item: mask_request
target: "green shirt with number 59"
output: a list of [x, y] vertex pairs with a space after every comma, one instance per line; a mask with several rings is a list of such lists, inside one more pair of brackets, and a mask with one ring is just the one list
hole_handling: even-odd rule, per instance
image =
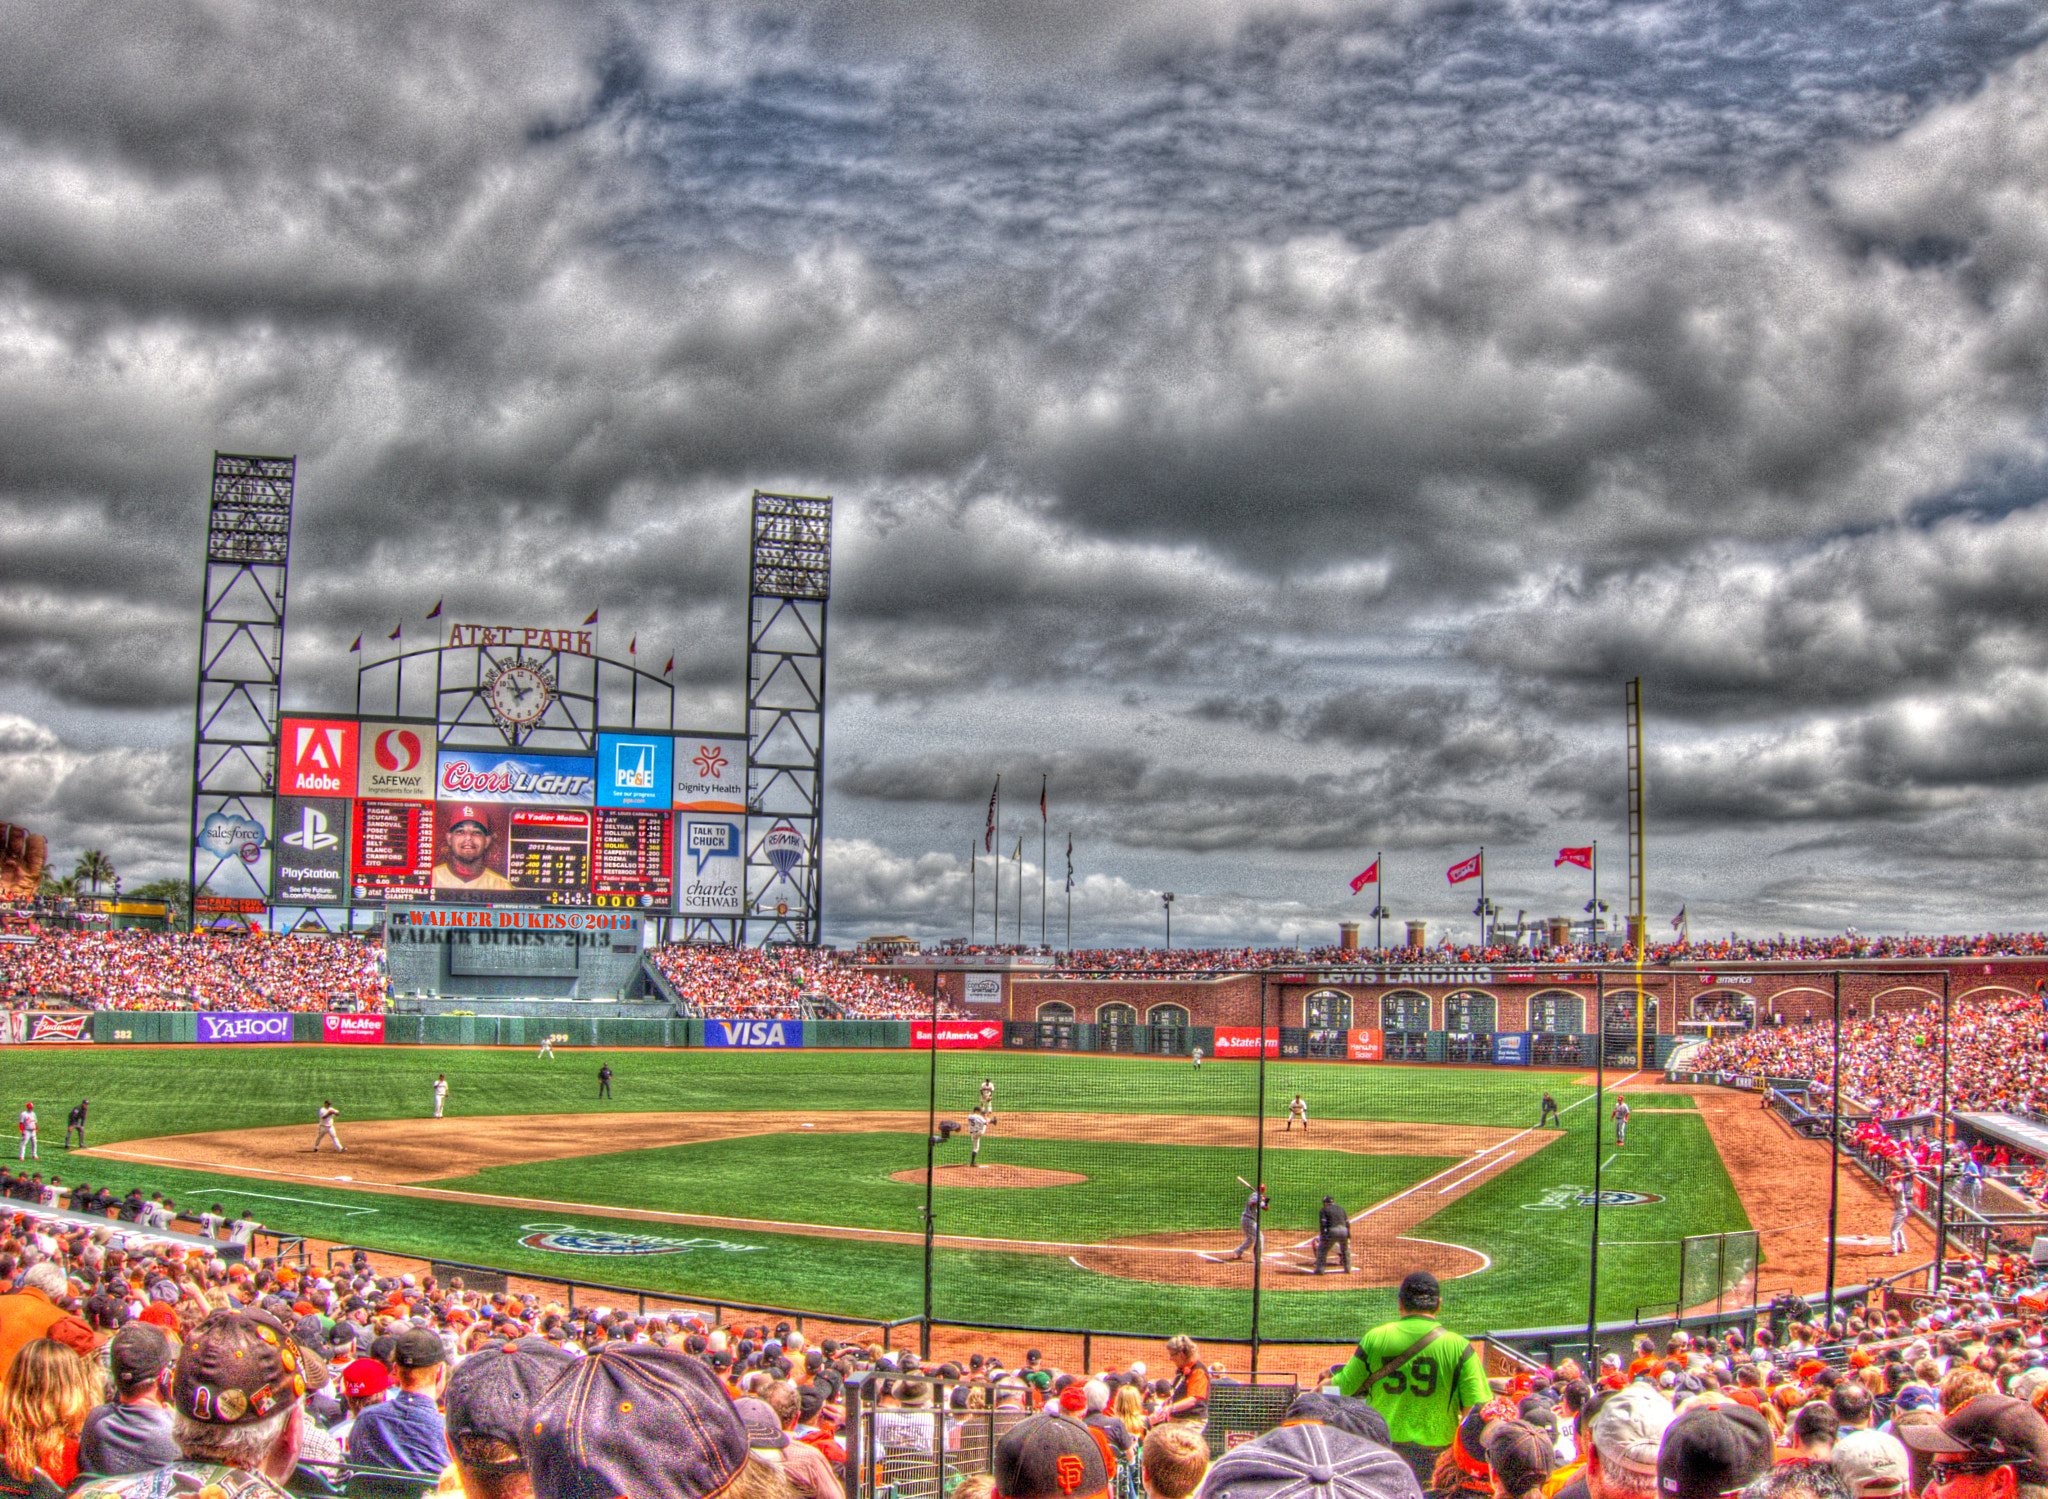
[[[1450, 1445], [1464, 1410], [1483, 1404], [1491, 1395], [1480, 1354], [1467, 1339], [1441, 1327], [1433, 1316], [1411, 1314], [1368, 1331], [1335, 1381], [1341, 1394], [1362, 1396], [1386, 1417], [1393, 1442], [1440, 1448]], [[1432, 1328], [1437, 1334], [1402, 1364], [1365, 1389], [1366, 1377], [1402, 1352]]]

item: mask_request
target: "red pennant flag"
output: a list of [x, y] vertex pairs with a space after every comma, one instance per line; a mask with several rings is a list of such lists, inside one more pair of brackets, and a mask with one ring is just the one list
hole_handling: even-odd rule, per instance
[[674, 664], [674, 658], [671, 654], [663, 670], [663, 674], [666, 675], [672, 672]]
[[438, 618], [441, 613], [443, 600], [438, 600], [433, 607], [424, 617], [428, 619]]
[[629, 654], [637, 655], [637, 634], [629, 640]]
[[359, 633], [350, 648], [350, 653], [359, 653], [362, 645], [362, 637]]
[[1041, 818], [1042, 822], [1047, 821], [1047, 786], [1048, 776], [1042, 776], [1042, 782], [1040, 804]]
[[594, 607], [589, 616], [582, 622], [586, 626], [594, 625], [598, 622], [599, 614], [599, 610]]
[[1594, 852], [1592, 846], [1573, 848], [1564, 848], [1560, 850], [1554, 863], [1553, 868], [1569, 863], [1581, 868], [1591, 869]]
[[1000, 775], [998, 775], [989, 803], [984, 841], [984, 851], [992, 851], [996, 822], [996, 809], [1000, 786]]
[[1355, 877], [1351, 883], [1351, 889], [1354, 894], [1360, 893], [1365, 886], [1379, 880], [1379, 862], [1377, 858], [1368, 868]]
[[399, 641], [402, 635], [402, 620], [390, 635], [386, 639], [393, 641]]
[[1448, 881], [1454, 884], [1480, 876], [1483, 869], [1483, 852], [1451, 867], [1447, 872]]

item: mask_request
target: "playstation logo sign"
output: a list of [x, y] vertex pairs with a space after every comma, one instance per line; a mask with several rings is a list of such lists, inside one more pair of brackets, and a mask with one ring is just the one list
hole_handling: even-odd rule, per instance
[[327, 816], [307, 805], [301, 809], [300, 825], [297, 831], [285, 834], [282, 839], [284, 843], [307, 852], [321, 851], [336, 847], [340, 841], [338, 835], [329, 831], [330, 824]]

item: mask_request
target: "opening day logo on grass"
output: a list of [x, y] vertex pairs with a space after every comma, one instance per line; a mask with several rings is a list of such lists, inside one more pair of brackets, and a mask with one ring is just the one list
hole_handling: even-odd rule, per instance
[[680, 1239], [656, 1236], [630, 1235], [558, 1224], [522, 1224], [525, 1235], [519, 1242], [528, 1248], [573, 1254], [607, 1256], [685, 1253], [697, 1250], [743, 1253], [756, 1251], [764, 1246], [731, 1243], [716, 1239], [698, 1238]]
[[[1592, 1206], [1595, 1194], [1582, 1185], [1562, 1184], [1549, 1189], [1538, 1202], [1522, 1205], [1525, 1211], [1556, 1211], [1575, 1206]], [[1599, 1194], [1600, 1205], [1611, 1207], [1646, 1205], [1662, 1202], [1666, 1199], [1659, 1195], [1623, 1190], [1606, 1189]]]

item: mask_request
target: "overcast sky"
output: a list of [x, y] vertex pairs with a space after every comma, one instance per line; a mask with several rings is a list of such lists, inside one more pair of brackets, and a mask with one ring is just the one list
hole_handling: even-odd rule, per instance
[[1064, 939], [1064, 837], [1075, 837], [1074, 942], [1158, 942], [1161, 890], [1175, 891], [1175, 943], [1323, 942], [1372, 904], [1347, 882], [1384, 850], [1390, 908], [1469, 935], [1476, 892], [1444, 871], [1485, 844], [1489, 893], [1512, 915], [1575, 912], [1589, 892], [1556, 849], [1601, 840], [1604, 896], [1623, 891], [1623, 682], [1642, 676], [1650, 753], [1649, 910], [1707, 932], [2039, 929], [2048, 865], [2048, 14], [2043, 3], [1547, 0], [810, 0], [804, 4], [102, 2], [0, 6], [0, 817], [46, 831], [61, 863], [102, 847], [131, 882], [183, 868], [205, 488], [213, 450], [298, 455], [287, 701], [350, 705], [351, 642], [446, 599], [449, 616], [557, 622], [603, 606], [607, 646], [672, 651], [695, 725], [740, 720], [747, 495], [755, 487], [836, 497], [827, 936], [967, 934], [968, 857], [997, 771], [1027, 852], [1026, 940], [1038, 937], [1038, 776], [1051, 772], [1052, 939]]

